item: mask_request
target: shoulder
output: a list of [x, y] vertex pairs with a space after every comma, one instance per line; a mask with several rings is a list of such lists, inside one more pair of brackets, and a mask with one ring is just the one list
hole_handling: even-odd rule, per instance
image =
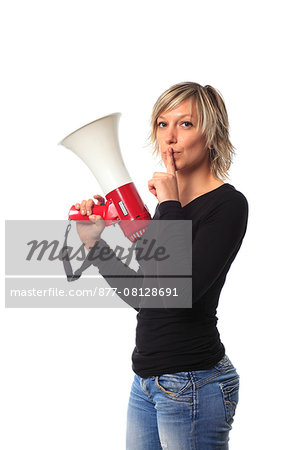
[[246, 196], [232, 185], [228, 184], [227, 187], [220, 192], [211, 201], [207, 209], [207, 213], [203, 221], [210, 224], [215, 223], [224, 228], [234, 229], [241, 228], [244, 232], [247, 227], [249, 207]]
[[203, 195], [197, 198], [185, 207], [184, 210], [186, 218], [202, 222], [211, 217], [215, 216], [220, 216], [232, 214], [236, 211], [243, 212], [244, 216], [248, 214], [248, 203], [244, 194], [229, 183], [225, 183], [218, 188]]
[[221, 189], [217, 189], [213, 192], [211, 194], [207, 199], [206, 205], [208, 210], [212, 210], [216, 208], [230, 207], [239, 207], [244, 209], [248, 209], [248, 202], [246, 196], [240, 191], [236, 189], [233, 185], [227, 183], [221, 186]]
[[240, 191], [236, 189], [233, 185], [227, 184], [227, 189], [224, 189], [219, 196], [217, 200], [219, 204], [233, 205], [248, 210], [248, 202], [246, 196]]

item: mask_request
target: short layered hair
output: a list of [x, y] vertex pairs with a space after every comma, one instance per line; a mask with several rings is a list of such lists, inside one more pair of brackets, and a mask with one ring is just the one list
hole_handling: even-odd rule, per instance
[[195, 105], [198, 113], [198, 122], [196, 125], [205, 137], [207, 146], [207, 150], [210, 154], [210, 168], [215, 177], [219, 178], [228, 179], [228, 173], [235, 153], [235, 149], [230, 141], [228, 116], [224, 101], [219, 91], [209, 85], [203, 86], [194, 82], [182, 82], [172, 86], [160, 95], [153, 108], [151, 118], [151, 131], [149, 136], [149, 140], [153, 147], [153, 154], [159, 154], [159, 148], [157, 138], [157, 119], [162, 113], [175, 108], [186, 99], [190, 98], [190, 110], [191, 108], [191, 100], [195, 101]]

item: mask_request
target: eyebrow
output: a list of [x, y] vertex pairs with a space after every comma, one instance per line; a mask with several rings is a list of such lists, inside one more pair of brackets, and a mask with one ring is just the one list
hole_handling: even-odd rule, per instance
[[[185, 114], [180, 116], [179, 115], [179, 119], [186, 117], [188, 117], [192, 118], [192, 114]], [[158, 116], [159, 117], [156, 119], [162, 118], [160, 119], [165, 119], [165, 117], [163, 116]]]

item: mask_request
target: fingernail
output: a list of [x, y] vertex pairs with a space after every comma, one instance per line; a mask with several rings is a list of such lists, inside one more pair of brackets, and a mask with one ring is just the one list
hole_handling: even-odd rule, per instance
[[88, 209], [87, 212], [88, 216], [90, 213], [90, 211]]
[[89, 218], [91, 219], [95, 219], [95, 215], [90, 215]]
[[85, 210], [82, 209], [81, 212], [81, 214], [85, 214]]

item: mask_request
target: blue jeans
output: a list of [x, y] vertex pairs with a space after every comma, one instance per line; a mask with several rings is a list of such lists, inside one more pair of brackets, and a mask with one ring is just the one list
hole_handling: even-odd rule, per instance
[[239, 397], [239, 375], [226, 354], [212, 369], [160, 375], [147, 378], [142, 378], [135, 374], [130, 395], [127, 414], [127, 425], [126, 450], [228, 450], [229, 433], [231, 429], [235, 412]]

